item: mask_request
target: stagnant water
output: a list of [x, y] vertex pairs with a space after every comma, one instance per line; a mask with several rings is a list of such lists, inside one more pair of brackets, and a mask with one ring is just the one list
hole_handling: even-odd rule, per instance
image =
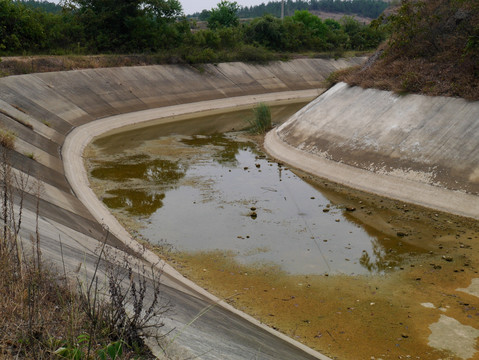
[[[234, 253], [237, 261], [249, 264], [274, 264], [290, 274], [314, 274], [337, 273], [354, 274], [379, 273], [400, 268], [411, 254], [422, 253], [426, 251], [402, 241], [402, 234], [387, 235], [361, 223], [350, 215], [357, 209], [332, 203], [323, 193], [286, 167], [268, 159], [245, 132], [217, 133], [211, 123], [228, 123], [230, 128], [244, 127], [246, 117], [252, 116], [249, 110], [207, 118], [200, 118], [173, 125], [161, 125], [106, 137], [93, 142], [93, 147], [97, 149], [95, 157], [90, 166], [91, 176], [103, 184], [102, 201], [112, 209], [137, 218], [145, 225], [138, 232], [152, 243], [168, 244], [178, 251], [226, 251]], [[277, 123], [286, 118], [304, 104], [273, 108], [273, 118]]]
[[[92, 188], [132, 233], [138, 232], [152, 241], [162, 244], [161, 255], [165, 257], [164, 244], [169, 243], [180, 252], [165, 255], [179, 271], [200, 285], [266, 324], [332, 357], [350, 360], [363, 359], [427, 359], [472, 358], [477, 358], [477, 331], [479, 320], [478, 284], [479, 262], [479, 225], [476, 220], [461, 218], [361, 192], [291, 170], [270, 160], [258, 150], [258, 139], [237, 131], [245, 126], [245, 118], [251, 116], [250, 110], [180, 121], [167, 125], [135, 129], [98, 138], [85, 152]], [[274, 119], [279, 123], [303, 105], [273, 108]]]

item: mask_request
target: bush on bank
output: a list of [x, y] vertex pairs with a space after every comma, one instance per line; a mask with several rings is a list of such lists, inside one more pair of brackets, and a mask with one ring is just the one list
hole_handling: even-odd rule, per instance
[[354, 85], [390, 90], [400, 93], [420, 93], [424, 94], [460, 97], [471, 100], [479, 100], [479, 2], [475, 0], [403, 0], [400, 7], [388, 17], [379, 18], [372, 26], [382, 24], [391, 34], [387, 42], [367, 64], [353, 72], [347, 71], [336, 78]]

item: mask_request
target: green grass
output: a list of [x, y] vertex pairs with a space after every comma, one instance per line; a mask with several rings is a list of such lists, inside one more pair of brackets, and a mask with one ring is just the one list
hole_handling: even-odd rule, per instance
[[254, 117], [247, 119], [249, 126], [249, 130], [253, 133], [259, 134], [263, 134], [272, 128], [272, 124], [270, 107], [263, 103], [261, 103], [253, 109]]

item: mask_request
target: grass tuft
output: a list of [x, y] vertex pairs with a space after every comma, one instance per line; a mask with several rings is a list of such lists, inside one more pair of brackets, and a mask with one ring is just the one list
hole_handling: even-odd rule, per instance
[[8, 150], [13, 150], [15, 147], [15, 142], [16, 138], [15, 134], [10, 131], [2, 129], [0, 129], [0, 146]]
[[253, 133], [259, 134], [263, 134], [272, 128], [272, 124], [270, 107], [263, 103], [261, 103], [253, 109], [254, 117], [247, 119], [249, 126], [249, 130]]

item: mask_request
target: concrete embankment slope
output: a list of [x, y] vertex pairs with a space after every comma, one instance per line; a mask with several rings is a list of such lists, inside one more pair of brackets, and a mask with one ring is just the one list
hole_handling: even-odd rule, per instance
[[[200, 70], [186, 66], [156, 66], [85, 70], [17, 76], [0, 79], [0, 127], [16, 134], [16, 148], [9, 156], [15, 174], [29, 174], [30, 181], [37, 180], [41, 183], [39, 226], [43, 256], [61, 265], [64, 260], [69, 270], [74, 270], [81, 264], [86, 274], [92, 274], [97, 257], [96, 251], [101, 240], [105, 238], [105, 226], [111, 228], [107, 218], [98, 218], [78, 197], [83, 191], [80, 186], [74, 192], [66, 176], [62, 151], [66, 137], [80, 126], [94, 124], [100, 119], [122, 119], [126, 124], [137, 123], [146, 111], [150, 116], [156, 112], [160, 118], [163, 109], [181, 106], [182, 114], [204, 107], [192, 104], [206, 101], [215, 104], [222, 99], [234, 107], [237, 99], [244, 105], [245, 101], [254, 104], [263, 97], [271, 99], [271, 94], [283, 94], [320, 88], [323, 79], [336, 69], [361, 63], [362, 59], [339, 60], [303, 59], [285, 63], [277, 62], [262, 66], [239, 63], [206, 65]], [[174, 277], [165, 279], [164, 295], [175, 304], [174, 312], [166, 321], [168, 330], [174, 327], [184, 330], [175, 342], [187, 348], [191, 356], [207, 359], [241, 359], [248, 358], [277, 359], [306, 359], [323, 357], [287, 339], [280, 339], [271, 331], [253, 324], [227, 309], [216, 306], [192, 324], [186, 325], [212, 301], [190, 284]], [[35, 230], [36, 188], [26, 189], [23, 205], [22, 236], [27, 240]], [[108, 244], [117, 251], [133, 252], [124, 238], [124, 232], [108, 236]], [[71, 181], [79, 169], [69, 173]], [[72, 154], [78, 158], [82, 154]]]
[[317, 175], [363, 190], [448, 212], [479, 219], [479, 102], [468, 102], [463, 99], [414, 95], [400, 96], [389, 92], [370, 89], [366, 90], [340, 83], [326, 92], [268, 135], [265, 146], [273, 156]]

